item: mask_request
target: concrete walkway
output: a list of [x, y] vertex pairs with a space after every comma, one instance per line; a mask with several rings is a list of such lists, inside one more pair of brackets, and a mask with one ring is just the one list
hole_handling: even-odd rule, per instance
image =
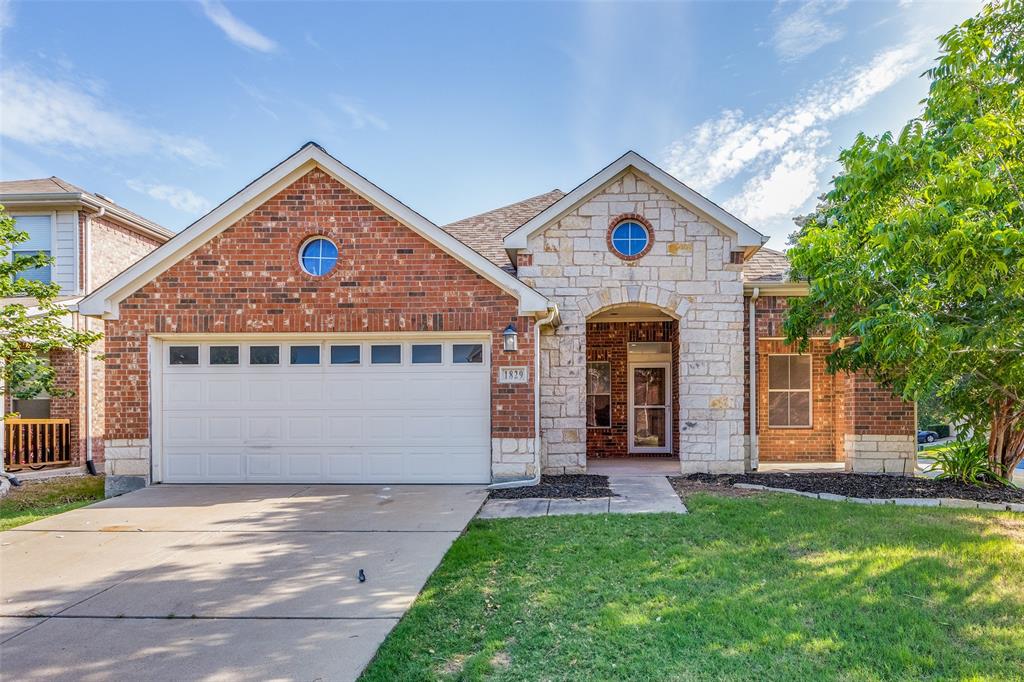
[[610, 486], [616, 497], [568, 499], [533, 498], [509, 500], [492, 499], [487, 501], [479, 513], [478, 519], [549, 516], [584, 514], [687, 513], [686, 508], [664, 475], [642, 474], [608, 474]]

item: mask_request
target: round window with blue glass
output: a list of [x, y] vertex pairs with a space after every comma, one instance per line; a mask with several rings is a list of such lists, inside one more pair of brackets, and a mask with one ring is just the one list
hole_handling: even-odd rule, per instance
[[300, 250], [300, 265], [305, 273], [315, 276], [321, 276], [325, 275], [336, 265], [339, 253], [337, 245], [329, 239], [324, 237], [314, 237], [304, 242]]
[[647, 252], [651, 245], [651, 236], [649, 228], [645, 224], [633, 219], [619, 221], [611, 230], [609, 237], [610, 246], [614, 252], [622, 258], [631, 259], [639, 258]]

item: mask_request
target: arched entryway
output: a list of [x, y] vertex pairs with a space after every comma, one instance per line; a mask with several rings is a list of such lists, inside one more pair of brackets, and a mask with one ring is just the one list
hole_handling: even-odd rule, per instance
[[630, 302], [606, 305], [586, 317], [586, 460], [628, 457], [633, 458], [679, 458], [679, 321], [675, 312], [652, 303]]

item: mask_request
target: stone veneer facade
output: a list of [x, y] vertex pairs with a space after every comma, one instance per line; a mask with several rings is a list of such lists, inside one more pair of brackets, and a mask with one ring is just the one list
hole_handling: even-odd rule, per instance
[[[587, 449], [585, 368], [587, 319], [603, 310], [624, 305], [640, 305], [665, 313], [679, 325], [679, 374], [672, 378], [678, 387], [677, 419], [680, 427], [672, 440], [678, 444], [683, 472], [742, 472], [746, 467], [743, 411], [744, 377], [743, 298], [741, 265], [733, 262], [734, 239], [630, 169], [604, 185], [569, 213], [529, 238], [528, 248], [517, 256], [519, 278], [558, 304], [562, 325], [542, 333], [540, 351], [542, 466], [545, 473], [578, 473], [586, 471]], [[628, 214], [641, 215], [650, 225], [654, 243], [646, 254], [633, 260], [618, 257], [608, 246], [609, 227]]]

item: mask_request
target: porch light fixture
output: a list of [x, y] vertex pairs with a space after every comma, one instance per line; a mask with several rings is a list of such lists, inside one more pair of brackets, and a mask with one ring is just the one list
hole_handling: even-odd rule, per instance
[[518, 333], [514, 324], [510, 323], [503, 332], [503, 345], [504, 351], [509, 352], [518, 351]]

